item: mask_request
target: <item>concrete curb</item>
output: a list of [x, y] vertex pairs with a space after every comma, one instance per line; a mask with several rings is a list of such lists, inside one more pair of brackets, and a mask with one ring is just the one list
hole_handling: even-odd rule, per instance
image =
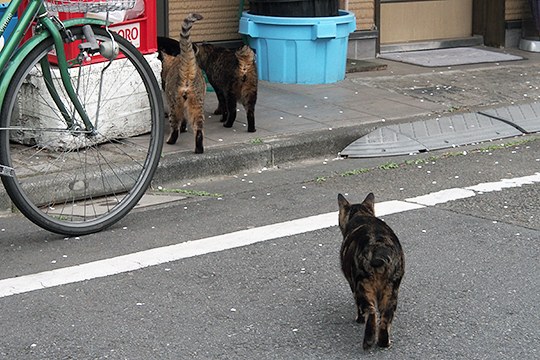
[[[314, 130], [291, 135], [274, 136], [261, 139], [261, 144], [238, 143], [205, 149], [205, 154], [194, 154], [190, 149], [174, 153], [169, 153], [163, 156], [153, 179], [154, 186], [186, 180], [216, 176], [232, 175], [240, 172], [271, 167], [287, 162], [296, 161], [315, 157], [330, 156], [334, 157], [350, 143], [367, 134], [378, 126], [374, 124], [360, 124], [360, 125], [321, 130]], [[0, 190], [0, 214], [12, 212], [13, 208], [11, 201], [2, 186]]]
[[263, 138], [261, 144], [247, 144], [240, 143], [206, 149], [204, 154], [195, 154], [190, 151], [184, 151], [165, 155], [161, 160], [153, 180], [153, 184], [163, 184], [190, 179], [209, 177], [217, 175], [230, 175], [245, 171], [275, 166], [282, 163], [301, 160], [315, 157], [330, 156], [337, 156], [338, 152], [357, 139], [367, 134], [378, 126], [374, 124], [362, 124], [362, 125], [304, 132], [300, 134]]

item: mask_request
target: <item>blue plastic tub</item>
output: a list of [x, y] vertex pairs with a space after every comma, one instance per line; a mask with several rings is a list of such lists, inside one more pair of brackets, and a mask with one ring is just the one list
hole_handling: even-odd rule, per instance
[[[3, 42], [6, 42], [14, 28], [18, 20], [18, 17], [16, 13], [15, 15], [10, 21], [3, 35], [5, 41]], [[10, 3], [0, 3], [0, 17], [3, 16], [9, 4]]]
[[244, 11], [240, 21], [239, 33], [248, 35], [249, 45], [254, 49], [257, 55], [257, 67], [259, 79], [273, 82], [303, 84], [318, 84], [333, 83], [344, 79], [345, 75], [348, 40], [348, 35], [356, 29], [356, 20], [353, 13], [339, 10], [339, 16], [323, 17], [281, 17], [254, 15]]

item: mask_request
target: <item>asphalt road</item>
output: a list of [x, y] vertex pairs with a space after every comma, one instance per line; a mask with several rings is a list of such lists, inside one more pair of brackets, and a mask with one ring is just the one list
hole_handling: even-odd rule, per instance
[[[356, 323], [352, 296], [339, 268], [338, 252], [341, 240], [338, 227], [332, 226], [286, 236], [259, 242], [266, 225], [290, 226], [287, 221], [337, 211], [336, 193], [345, 193], [352, 201], [360, 201], [372, 190], [378, 202], [408, 199], [450, 188], [461, 189], [483, 183], [533, 175], [540, 173], [540, 141], [537, 136], [521, 138], [415, 156], [361, 160], [314, 159], [308, 162], [287, 164], [275, 169], [259, 169], [232, 177], [180, 181], [175, 184], [153, 184], [171, 192], [176, 189], [189, 190], [192, 194], [160, 205], [139, 208], [110, 230], [78, 238], [66, 238], [43, 231], [19, 216], [0, 218], [0, 279], [10, 279], [102, 260], [176, 244], [199, 244], [193, 240], [209, 238], [218, 242], [224, 235], [252, 228], [255, 244], [194, 256], [113, 275], [0, 297], [0, 359], [395, 359], [540, 359], [540, 182], [494, 191], [476, 191], [474, 196], [407, 211], [396, 211], [383, 217], [399, 236], [405, 250], [406, 266], [390, 349], [361, 350], [362, 327]], [[194, 191], [204, 191], [212, 196], [196, 196]], [[495, 146], [514, 141], [515, 146]]]

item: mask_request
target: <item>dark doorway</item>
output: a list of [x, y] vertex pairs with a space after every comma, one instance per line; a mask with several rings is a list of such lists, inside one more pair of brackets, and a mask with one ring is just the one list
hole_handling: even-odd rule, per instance
[[505, 45], [505, 0], [474, 0], [473, 5], [473, 33], [479, 35], [483, 35], [485, 45], [493, 47], [500, 47]]
[[168, 0], [157, 1], [157, 9], [156, 7], [157, 15], [157, 36], [164, 36], [169, 37], [169, 28], [168, 23], [169, 25], [168, 12]]

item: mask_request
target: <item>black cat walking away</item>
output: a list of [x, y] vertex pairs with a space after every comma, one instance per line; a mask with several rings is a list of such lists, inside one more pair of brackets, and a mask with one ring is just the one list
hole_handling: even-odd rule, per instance
[[404, 272], [404, 254], [400, 243], [396, 235], [386, 223], [375, 216], [374, 207], [374, 196], [371, 192], [361, 204], [350, 204], [343, 195], [338, 194], [339, 214], [339, 226], [343, 235], [343, 241], [340, 253], [342, 270], [349, 284], [355, 299], [358, 312], [356, 322], [361, 323], [366, 323], [363, 344], [364, 349], [370, 348], [376, 341], [380, 347], [390, 347], [390, 329], [397, 305], [399, 288]]

